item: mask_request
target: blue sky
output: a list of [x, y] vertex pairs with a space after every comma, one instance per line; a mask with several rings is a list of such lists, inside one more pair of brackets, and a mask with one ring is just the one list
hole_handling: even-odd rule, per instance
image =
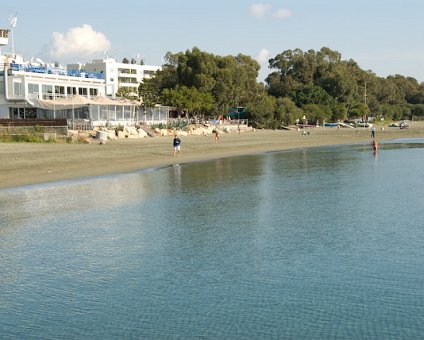
[[342, 59], [354, 59], [364, 70], [371, 70], [379, 76], [399, 74], [416, 78], [420, 82], [424, 82], [424, 46], [421, 41], [424, 34], [424, 0], [307, 0], [265, 1], [217, 0], [211, 1], [189, 0], [122, 0], [111, 3], [107, 1], [102, 2], [76, 0], [64, 2], [46, 0], [29, 6], [27, 1], [17, 1], [4, 4], [0, 26], [9, 28], [9, 14], [16, 14], [18, 19], [14, 32], [15, 51], [27, 57], [37, 56], [46, 61], [73, 62], [82, 62], [102, 57], [106, 54], [119, 60], [141, 56], [149, 65], [161, 65], [166, 52], [178, 52], [197, 47], [204, 51], [218, 55], [234, 55], [242, 53], [257, 59], [261, 64], [259, 80], [263, 80], [269, 72], [267, 60], [288, 49], [317, 50], [325, 46], [342, 53]]

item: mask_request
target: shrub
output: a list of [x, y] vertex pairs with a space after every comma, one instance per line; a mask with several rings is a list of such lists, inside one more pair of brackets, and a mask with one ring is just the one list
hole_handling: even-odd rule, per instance
[[38, 124], [34, 126], [34, 131], [37, 133], [43, 133], [44, 131], [44, 127], [42, 125], [38, 125]]
[[156, 128], [163, 129], [172, 129], [187, 130], [188, 128], [188, 121], [183, 119], [176, 119], [178, 120], [173, 120], [169, 122], [166, 124], [160, 123], [156, 124], [152, 124], [151, 127], [152, 129]]

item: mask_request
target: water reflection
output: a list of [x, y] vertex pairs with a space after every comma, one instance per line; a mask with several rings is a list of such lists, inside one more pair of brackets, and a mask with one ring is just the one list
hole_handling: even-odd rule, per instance
[[148, 199], [160, 184], [155, 176], [150, 176], [149, 173], [136, 173], [136, 174], [106, 177], [87, 180], [60, 182], [53, 184], [39, 185], [31, 187], [25, 187], [0, 191], [0, 205], [2, 209], [0, 213], [0, 217], [4, 224], [17, 223], [22, 219], [36, 215], [46, 218], [71, 211], [82, 211], [97, 207], [110, 208], [123, 205], [126, 203]]
[[424, 232], [421, 221], [424, 199], [419, 185], [423, 166], [422, 148], [397, 148], [386, 144], [380, 149], [377, 161], [368, 145], [303, 150], [225, 159], [201, 163], [177, 165], [146, 172], [51, 184], [0, 191], [0, 303], [4, 311], [0, 325], [5, 336], [20, 338], [107, 337], [165, 338], [169, 337], [256, 338], [270, 337], [327, 338], [345, 338], [354, 334], [361, 338], [378, 338], [389, 329], [394, 338], [404, 337], [415, 338], [423, 331], [420, 321], [424, 304], [421, 283], [424, 277], [422, 266]]

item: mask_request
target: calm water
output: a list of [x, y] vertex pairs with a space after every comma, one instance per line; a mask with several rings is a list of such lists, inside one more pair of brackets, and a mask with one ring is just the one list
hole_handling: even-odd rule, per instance
[[158, 339], [181, 338], [241, 339], [278, 338], [323, 339], [422, 339], [424, 335], [424, 197], [423, 193], [424, 145], [421, 139], [381, 145], [378, 155], [374, 156], [369, 146], [359, 145], [265, 154], [177, 166], [132, 174], [42, 185], [0, 191], [0, 338], [5, 339], [94, 339], [115, 338]]

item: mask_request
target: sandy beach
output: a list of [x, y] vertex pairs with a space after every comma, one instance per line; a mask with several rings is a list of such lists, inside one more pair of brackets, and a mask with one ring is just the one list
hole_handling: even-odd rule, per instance
[[[215, 143], [214, 135], [202, 136], [191, 135], [182, 137], [181, 156], [172, 157], [172, 137], [155, 137], [140, 139], [125, 139], [108, 141], [105, 145], [95, 144], [41, 144], [19, 143], [0, 143], [0, 189], [91, 176], [131, 172], [149, 168], [227, 157], [273, 151], [323, 146], [371, 142], [370, 130], [361, 128], [350, 129], [346, 128], [311, 128], [308, 135], [304, 135], [300, 132], [293, 130], [260, 130], [238, 134], [221, 134], [220, 143]], [[410, 128], [406, 129], [392, 128], [385, 127], [383, 132], [378, 126], [376, 134], [379, 141], [383, 140], [405, 138], [424, 138], [424, 122], [413, 122]]]

